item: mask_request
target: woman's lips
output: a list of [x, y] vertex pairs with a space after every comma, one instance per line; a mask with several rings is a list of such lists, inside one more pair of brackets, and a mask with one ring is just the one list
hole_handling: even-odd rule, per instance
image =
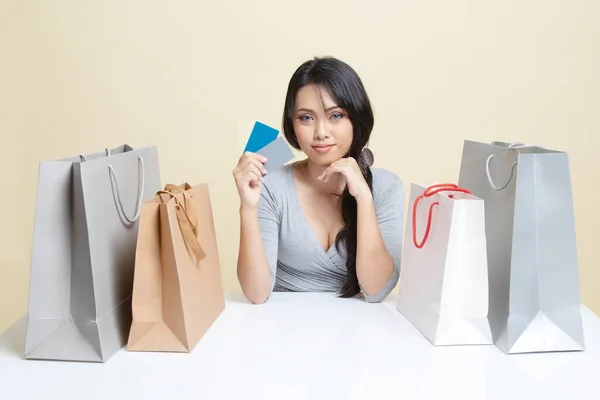
[[330, 145], [316, 145], [311, 147], [316, 151], [320, 153], [326, 153], [333, 148], [334, 145], [332, 144], [328, 144]]

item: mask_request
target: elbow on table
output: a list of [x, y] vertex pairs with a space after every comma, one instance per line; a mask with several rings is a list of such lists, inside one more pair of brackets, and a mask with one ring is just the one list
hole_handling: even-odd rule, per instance
[[396, 286], [399, 280], [399, 272], [396, 268], [384, 286], [379, 289], [379, 291], [374, 291], [370, 294], [361, 286], [361, 287], [365, 301], [369, 303], [379, 303], [385, 300], [392, 291]]
[[386, 293], [382, 295], [381, 293], [377, 293], [373, 295], [367, 295], [369, 294], [363, 292], [364, 298], [367, 303], [380, 303], [386, 298], [388, 293]]
[[257, 305], [265, 303], [268, 299], [270, 294], [269, 286], [263, 287], [253, 287], [245, 286], [247, 287], [242, 286], [242, 291], [247, 300], [253, 304]]
[[269, 296], [264, 296], [260, 294], [251, 294], [251, 295], [244, 293], [244, 294], [248, 301], [255, 305], [257, 305], [264, 304]]
[[267, 301], [271, 292], [271, 277], [267, 274], [259, 276], [256, 274], [249, 274], [246, 269], [241, 268], [238, 266], [237, 274], [238, 280], [243, 294], [246, 299], [253, 304], [261, 304]]

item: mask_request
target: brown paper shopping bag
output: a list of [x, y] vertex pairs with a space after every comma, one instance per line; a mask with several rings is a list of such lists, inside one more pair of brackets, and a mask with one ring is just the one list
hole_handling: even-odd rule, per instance
[[185, 184], [180, 186], [168, 185], [153, 198], [144, 204], [142, 209], [137, 244], [132, 303], [133, 320], [127, 346], [130, 351], [190, 352], [209, 329], [225, 308], [218, 251], [208, 185], [204, 184], [193, 187]]

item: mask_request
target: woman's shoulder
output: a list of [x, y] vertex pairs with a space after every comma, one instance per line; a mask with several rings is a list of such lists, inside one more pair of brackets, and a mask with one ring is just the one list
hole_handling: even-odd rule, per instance
[[263, 178], [261, 192], [262, 199], [268, 201], [274, 207], [280, 208], [283, 203], [289, 200], [288, 197], [290, 191], [293, 187], [293, 169], [293, 163], [290, 163], [267, 173]]
[[374, 196], [384, 196], [387, 194], [398, 191], [403, 192], [404, 186], [402, 181], [397, 174], [388, 169], [371, 167], [371, 171], [373, 176], [373, 192]]
[[275, 170], [267, 172], [269, 173], [263, 177], [263, 186], [267, 187], [269, 190], [276, 191], [287, 191], [290, 187], [289, 183], [293, 178], [293, 162], [280, 167]]

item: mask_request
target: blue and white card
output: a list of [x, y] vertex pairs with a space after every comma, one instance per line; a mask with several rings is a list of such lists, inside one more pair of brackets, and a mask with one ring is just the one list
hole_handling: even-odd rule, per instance
[[279, 133], [278, 130], [260, 122], [256, 121], [252, 130], [249, 138], [246, 145], [244, 152], [248, 152], [257, 153], [258, 151], [274, 141], [275, 141]]

